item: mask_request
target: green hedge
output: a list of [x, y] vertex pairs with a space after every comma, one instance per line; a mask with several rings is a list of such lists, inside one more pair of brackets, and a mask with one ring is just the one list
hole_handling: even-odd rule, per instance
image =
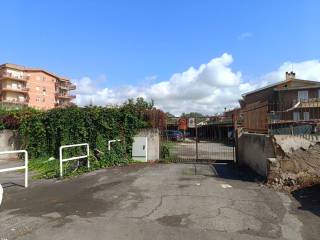
[[13, 110], [8, 110], [4, 108], [0, 107], [0, 130], [6, 129], [17, 130], [19, 129], [20, 124], [24, 118], [25, 118], [31, 115], [38, 113], [39, 111], [32, 108], [28, 108]]
[[[22, 119], [19, 128], [20, 133], [23, 138], [24, 147], [29, 153], [32, 158], [45, 157], [58, 157], [59, 151], [59, 146], [64, 145], [82, 143], [86, 142], [90, 144], [90, 149], [97, 149], [98, 151], [107, 152], [107, 141], [113, 139], [121, 139], [121, 144], [125, 155], [131, 155], [131, 150], [133, 137], [139, 129], [147, 126], [147, 125], [133, 107], [126, 105], [118, 108], [88, 107], [82, 108], [76, 107], [61, 109], [55, 109], [44, 112], [38, 112], [30, 115]], [[80, 148], [66, 150], [66, 155], [78, 154], [84, 150]]]

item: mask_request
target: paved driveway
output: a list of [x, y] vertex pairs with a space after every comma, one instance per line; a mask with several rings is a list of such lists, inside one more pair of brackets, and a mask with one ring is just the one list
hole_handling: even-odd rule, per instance
[[[200, 141], [198, 144], [198, 159], [207, 160], [228, 160], [233, 161], [234, 157], [234, 150], [232, 146], [221, 142]], [[171, 142], [171, 147], [170, 151], [171, 157], [174, 157], [176, 161], [183, 160], [190, 160], [194, 161], [196, 158], [196, 144], [193, 140], [188, 142]]]
[[298, 210], [296, 203], [287, 194], [275, 192], [252, 181], [252, 179], [242, 172], [237, 171], [232, 165], [221, 165], [217, 164], [213, 167], [209, 165], [175, 164], [160, 165], [137, 165], [119, 168], [107, 169], [88, 174], [72, 179], [61, 181], [41, 181], [33, 182], [30, 188], [26, 189], [11, 187], [6, 189], [4, 201], [0, 211], [0, 239], [56, 239], [86, 239], [108, 239], [112, 240], [123, 239], [144, 239], [149, 240], [166, 239], [170, 240], [177, 239], [246, 239], [318, 239], [320, 226], [320, 218], [312, 213]]

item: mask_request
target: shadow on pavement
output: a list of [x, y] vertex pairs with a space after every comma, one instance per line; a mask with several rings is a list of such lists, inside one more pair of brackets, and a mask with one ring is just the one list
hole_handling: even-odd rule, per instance
[[299, 202], [301, 206], [300, 205], [299, 209], [309, 211], [318, 216], [320, 216], [320, 184], [319, 184], [312, 186], [303, 188], [292, 192], [293, 197]]
[[20, 187], [25, 188], [25, 186], [23, 185], [11, 182], [5, 182], [7, 183], [2, 183], [2, 186], [4, 189], [12, 187]]
[[261, 182], [265, 181], [265, 178], [253, 172], [250, 168], [239, 166], [232, 162], [227, 163], [223, 162], [216, 162], [211, 165], [212, 169], [212, 170], [215, 174], [215, 178], [216, 177], [233, 180], [238, 180], [252, 182]]

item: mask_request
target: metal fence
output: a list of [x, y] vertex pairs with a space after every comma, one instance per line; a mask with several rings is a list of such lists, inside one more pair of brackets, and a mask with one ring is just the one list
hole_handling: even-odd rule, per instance
[[307, 136], [308, 135], [316, 137], [320, 134], [320, 103], [318, 100], [308, 99], [310, 100], [275, 103], [269, 104], [268, 111], [268, 127], [269, 133], [274, 134], [286, 134]]
[[181, 117], [183, 118], [167, 118], [167, 123], [165, 129], [161, 133], [161, 159], [176, 162], [195, 162], [218, 161], [216, 160], [225, 161], [234, 161], [235, 157], [234, 142], [234, 131], [232, 121], [217, 121], [212, 117], [190, 118], [194, 120], [194, 126], [187, 125], [189, 124], [184, 125], [180, 123], [184, 118], [187, 123], [189, 119]]
[[243, 121], [243, 128], [250, 132], [266, 133], [273, 134], [309, 135], [313, 135], [315, 136], [320, 134], [320, 99], [308, 99], [308, 100], [280, 102], [272, 103], [262, 102], [251, 104], [242, 109], [240, 117]]
[[23, 166], [13, 167], [6, 168], [0, 169], [0, 173], [7, 172], [23, 170], [25, 171], [25, 188], [29, 187], [28, 186], [28, 161], [29, 163], [28, 152], [25, 150], [15, 150], [13, 151], [4, 151], [0, 152], [0, 155], [9, 154], [23, 154], [24, 156], [24, 164]]

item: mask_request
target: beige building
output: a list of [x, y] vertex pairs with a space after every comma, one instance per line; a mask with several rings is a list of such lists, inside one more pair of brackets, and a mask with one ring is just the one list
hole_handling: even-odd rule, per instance
[[76, 86], [70, 82], [70, 80], [52, 73], [45, 70], [35, 68], [31, 68], [13, 64], [4, 64], [0, 66], [0, 106], [14, 108], [21, 108], [25, 106], [34, 107], [32, 108], [47, 110], [64, 104], [70, 101], [76, 97], [68, 92], [71, 90], [75, 90]]

